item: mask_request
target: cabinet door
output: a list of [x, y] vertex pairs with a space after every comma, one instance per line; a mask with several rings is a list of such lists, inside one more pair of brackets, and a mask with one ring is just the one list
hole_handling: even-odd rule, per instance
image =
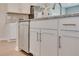
[[28, 52], [28, 22], [24, 22], [20, 23], [20, 38], [19, 36], [20, 43], [19, 41], [20, 45], [20, 49], [24, 50], [24, 51]]
[[58, 27], [57, 28], [58, 24], [58, 23], [57, 19], [51, 19], [47, 20], [48, 19], [44, 20], [41, 20], [31, 21], [31, 26], [30, 27], [38, 28], [43, 29], [52, 29], [56, 30]]
[[57, 43], [57, 30], [42, 30], [41, 35], [41, 56], [57, 56], [57, 54], [58, 50], [56, 49], [58, 49], [57, 46], [58, 48]]
[[30, 51], [33, 55], [38, 56], [40, 55], [40, 44], [39, 37], [40, 39], [39, 32], [39, 31], [35, 29], [30, 29]]
[[[79, 37], [70, 36], [64, 35], [63, 35], [61, 39], [61, 43], [60, 54], [62, 56], [79, 56], [79, 45], [78, 47], [79, 43]], [[74, 34], [74, 33], [73, 32], [73, 34]], [[79, 35], [79, 34], [78, 33], [78, 35]]]
[[20, 23], [19, 27], [20, 25], [19, 30], [19, 48], [22, 49], [23, 49], [24, 46], [23, 42], [24, 36], [23, 38], [24, 34], [24, 28], [22, 24]]
[[28, 29], [29, 31], [28, 26], [29, 26], [28, 22], [25, 22], [24, 25], [24, 49], [27, 53], [29, 48], [28, 47], [29, 40], [28, 42], [29, 39], [28, 38], [28, 32], [29, 34]]
[[67, 18], [69, 19], [64, 19], [60, 21], [60, 28], [61, 26], [60, 33], [61, 37], [60, 41], [61, 45], [60, 43], [61, 48], [60, 46], [59, 50], [59, 55], [64, 56], [79, 56], [79, 45], [78, 47], [79, 43], [79, 23], [77, 22], [79, 22], [78, 18]]
[[[31, 44], [31, 48], [30, 48], [32, 53], [34, 53], [38, 55], [44, 56], [43, 55], [46, 56], [47, 55], [47, 56], [54, 56], [54, 55], [57, 55], [57, 20], [53, 20], [51, 19], [51, 20], [36, 20], [36, 21], [33, 21], [31, 22], [31, 26], [30, 26], [31, 28], [40, 29], [42, 30], [40, 34], [40, 31], [38, 31], [39, 32], [39, 35], [38, 36], [36, 35], [37, 34], [37, 32], [32, 32], [30, 33], [31, 36], [30, 37], [31, 39], [30, 40], [32, 40], [30, 44]], [[37, 37], [39, 38], [37, 39]], [[30, 29], [33, 30], [33, 29]], [[37, 31], [37, 30], [34, 30]], [[38, 51], [40, 51], [38, 52]], [[40, 37], [41, 36], [41, 37]], [[40, 40], [41, 39], [41, 40]], [[37, 41], [36, 40], [37, 40]], [[36, 42], [36, 43], [35, 43]], [[38, 54], [37, 54], [38, 53]]]

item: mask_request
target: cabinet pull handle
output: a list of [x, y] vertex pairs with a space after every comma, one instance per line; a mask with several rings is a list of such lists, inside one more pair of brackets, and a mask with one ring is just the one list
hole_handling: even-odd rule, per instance
[[40, 34], [40, 43], [41, 41], [41, 32]]
[[60, 43], [61, 39], [61, 36], [59, 36], [59, 48], [61, 48], [61, 41]]
[[65, 26], [76, 26], [76, 24], [62, 24]]
[[37, 41], [39, 41], [38, 38], [38, 31], [37, 34]]

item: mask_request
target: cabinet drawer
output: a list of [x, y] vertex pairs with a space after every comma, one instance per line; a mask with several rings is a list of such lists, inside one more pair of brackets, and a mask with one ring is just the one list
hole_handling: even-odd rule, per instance
[[79, 17], [73, 17], [75, 18], [70, 17], [72, 18], [68, 18], [62, 19], [60, 21], [60, 27], [61, 29], [72, 30], [79, 30]]
[[40, 28], [48, 28], [53, 29], [57, 29], [57, 20], [51, 20], [53, 19], [49, 20], [40, 20], [32, 21], [31, 23], [31, 27]]

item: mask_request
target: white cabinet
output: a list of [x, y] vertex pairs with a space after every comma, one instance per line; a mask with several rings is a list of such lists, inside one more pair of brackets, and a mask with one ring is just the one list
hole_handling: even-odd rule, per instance
[[31, 34], [30, 39], [31, 37], [30, 42], [31, 40], [30, 45], [31, 43], [30, 47], [31, 51], [34, 55], [47, 56], [58, 56], [56, 55], [65, 56], [79, 56], [79, 45], [78, 47], [79, 43], [79, 17], [69, 17], [67, 18], [54, 19], [46, 20], [41, 20], [31, 21], [31, 26], [30, 24], [31, 28], [30, 36]]
[[63, 36], [61, 39], [61, 43], [60, 54], [58, 55], [65, 56], [79, 56], [79, 45], [78, 47], [79, 43], [79, 37], [75, 37], [67, 36]]
[[[57, 44], [58, 46], [57, 41], [57, 37], [58, 39], [57, 32], [58, 34], [57, 30], [58, 32], [57, 27], [57, 20], [42, 20], [38, 21], [31, 21], [30, 30], [30, 51], [33, 55], [44, 56], [48, 56], [48, 55], [52, 56], [56, 56], [57, 54]], [[52, 52], [53, 52], [53, 53], [52, 54]]]
[[79, 17], [73, 17], [75, 18], [71, 17], [73, 18], [65, 18], [60, 20], [60, 37], [61, 35], [60, 42], [61, 48], [59, 48], [59, 55], [64, 56], [79, 56], [79, 45], [78, 47], [79, 43]]
[[35, 56], [39, 56], [40, 54], [40, 29], [39, 25], [40, 27], [40, 22], [36, 21], [32, 21], [30, 24], [30, 52]]
[[28, 41], [29, 43], [28, 38], [28, 29], [29, 23], [27, 22], [20, 22], [20, 26], [19, 33], [19, 48], [27, 52], [29, 51], [28, 48], [29, 50], [28, 45]]
[[57, 31], [55, 30], [42, 30], [41, 33], [41, 56], [57, 56]]
[[34, 54], [33, 55], [37, 56], [35, 55], [39, 56], [40, 54], [40, 40], [39, 42], [40, 38], [40, 34], [39, 30], [35, 29], [31, 29], [30, 32], [30, 52]]

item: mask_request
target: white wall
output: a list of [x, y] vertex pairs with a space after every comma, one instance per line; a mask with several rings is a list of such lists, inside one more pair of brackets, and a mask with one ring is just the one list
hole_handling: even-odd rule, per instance
[[2, 12], [0, 12], [0, 40], [3, 39], [7, 38], [6, 37], [6, 14]]
[[16, 32], [17, 30], [16, 31], [17, 27], [17, 23], [6, 23], [7, 19], [7, 16], [5, 12], [0, 12], [0, 40], [5, 40], [12, 39], [16, 39]]
[[0, 12], [6, 12], [7, 10], [7, 3], [0, 3]]
[[8, 23], [7, 26], [6, 37], [9, 39], [16, 39], [17, 35], [17, 23]]

